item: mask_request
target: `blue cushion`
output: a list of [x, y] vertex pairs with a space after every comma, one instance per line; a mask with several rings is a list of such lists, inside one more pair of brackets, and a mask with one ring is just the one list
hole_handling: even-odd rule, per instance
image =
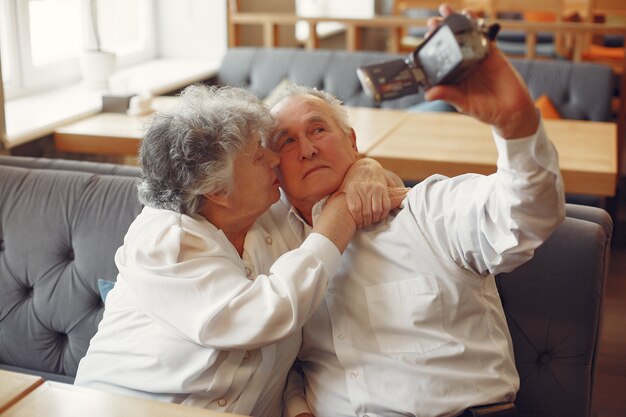
[[[522, 31], [502, 31], [498, 33], [496, 40], [499, 41], [507, 42], [526, 43], [526, 33]], [[540, 44], [547, 43], [554, 43], [554, 37], [552, 33], [548, 32], [539, 32], [536, 38], [536, 42]]]
[[604, 35], [604, 40], [603, 45], [609, 47], [623, 47], [624, 45], [624, 37], [623, 35], [619, 35], [607, 34], [608, 35]]
[[452, 105], [442, 100], [435, 100], [433, 101], [427, 101], [419, 103], [410, 107], [406, 108], [407, 111], [412, 112], [455, 112], [456, 110]]
[[114, 287], [116, 281], [112, 281], [103, 279], [98, 279], [97, 283], [100, 295], [103, 302], [105, 302], [107, 296], [110, 290]]

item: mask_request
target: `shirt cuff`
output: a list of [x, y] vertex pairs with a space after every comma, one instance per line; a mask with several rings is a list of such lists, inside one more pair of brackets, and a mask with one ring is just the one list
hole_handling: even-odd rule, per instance
[[322, 234], [313, 231], [305, 240], [302, 244], [301, 247], [313, 253], [321, 260], [324, 267], [330, 275], [329, 277], [333, 276], [339, 268], [341, 264], [341, 254], [335, 244]]
[[558, 156], [554, 147], [549, 140], [541, 116], [540, 121], [537, 131], [532, 135], [526, 137], [514, 139], [504, 139], [497, 133], [495, 129], [492, 129], [495, 143], [498, 153], [497, 166], [499, 170], [504, 170], [514, 172], [535, 172], [538, 166], [556, 175], [559, 173]]

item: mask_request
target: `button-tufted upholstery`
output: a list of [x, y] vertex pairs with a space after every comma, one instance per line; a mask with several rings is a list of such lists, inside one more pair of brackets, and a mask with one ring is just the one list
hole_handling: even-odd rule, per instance
[[608, 269], [612, 224], [610, 216], [599, 208], [569, 204], [567, 208], [567, 217], [564, 222], [544, 245], [537, 250], [534, 258], [511, 273], [499, 275], [496, 280], [513, 340], [517, 368], [521, 379], [521, 386], [516, 399], [517, 416], [523, 417], [586, 417], [590, 415], [591, 397], [605, 277]]
[[[126, 230], [141, 208], [136, 196], [137, 169], [104, 164], [0, 156], [0, 368], [39, 374], [49, 379], [71, 381], [102, 316], [102, 306], [97, 287], [98, 278], [115, 279], [117, 272], [113, 260], [114, 252], [122, 243]], [[606, 274], [612, 225], [608, 213], [598, 208], [568, 205], [568, 217], [547, 242], [537, 250], [535, 258], [512, 273], [498, 276], [498, 286], [513, 338], [517, 367], [522, 378], [517, 402], [518, 415], [526, 417], [585, 417], [589, 415], [604, 279]]]
[[[348, 105], [355, 106], [394, 108], [405, 108], [424, 101], [423, 93], [377, 104], [365, 94], [357, 78], [356, 69], [361, 66], [376, 63], [403, 56], [389, 54], [382, 52], [351, 52], [332, 50], [307, 50], [283, 48], [272, 49], [243, 47], [229, 49], [224, 58], [217, 77], [217, 83], [224, 85], [242, 86], [249, 89], [263, 99], [284, 79], [295, 83], [326, 90], [342, 100]], [[609, 120], [614, 80], [609, 66], [586, 63], [575, 63], [564, 61], [535, 61], [520, 59], [512, 59], [511, 61], [527, 84], [534, 99], [546, 93], [555, 105], [562, 116], [571, 119], [605, 121]]]
[[113, 259], [114, 252], [121, 244], [126, 230], [140, 209], [135, 185], [137, 170], [113, 165], [8, 157], [0, 157], [0, 271], [0, 368], [6, 365], [40, 371], [55, 380], [72, 379], [102, 316], [103, 308], [97, 286], [97, 278], [115, 279], [117, 272]]

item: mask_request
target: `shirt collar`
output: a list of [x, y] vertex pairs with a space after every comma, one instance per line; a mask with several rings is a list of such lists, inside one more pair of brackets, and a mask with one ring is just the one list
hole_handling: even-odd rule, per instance
[[[294, 233], [304, 239], [312, 232], [313, 227], [308, 224], [303, 218], [297, 209], [290, 204], [290, 209], [288, 215], [288, 222]], [[312, 216], [313, 224], [315, 224], [320, 215], [323, 208], [325, 204], [329, 197], [327, 196], [315, 204], [312, 209]]]

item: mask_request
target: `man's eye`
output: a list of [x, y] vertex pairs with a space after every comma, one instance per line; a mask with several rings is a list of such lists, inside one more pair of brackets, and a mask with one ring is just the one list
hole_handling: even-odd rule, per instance
[[295, 141], [294, 138], [290, 137], [287, 137], [281, 142], [279, 146], [279, 150], [282, 150], [285, 146], [290, 144], [294, 142]]
[[320, 133], [325, 131], [326, 130], [322, 127], [317, 127], [319, 128], [315, 128], [314, 131], [316, 133]]

